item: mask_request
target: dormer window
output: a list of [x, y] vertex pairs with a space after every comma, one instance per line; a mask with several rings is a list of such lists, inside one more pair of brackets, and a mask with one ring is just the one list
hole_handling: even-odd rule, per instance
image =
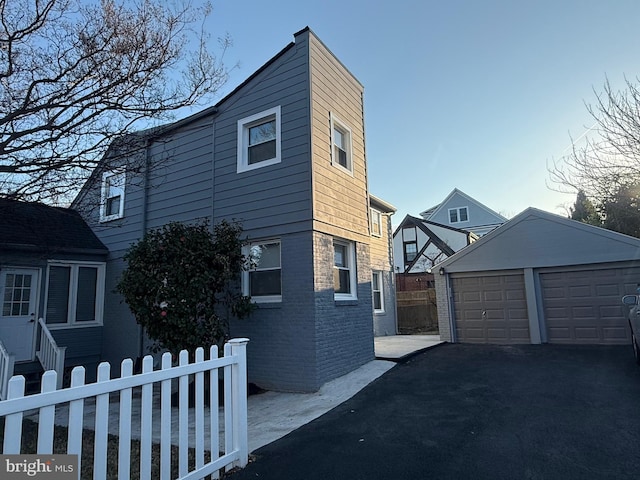
[[468, 221], [468, 207], [461, 207], [449, 209], [449, 217], [450, 223], [457, 223], [464, 222]]

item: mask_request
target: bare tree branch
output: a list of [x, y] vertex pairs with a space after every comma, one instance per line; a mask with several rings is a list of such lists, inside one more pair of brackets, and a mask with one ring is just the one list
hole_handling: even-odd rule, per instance
[[587, 109], [596, 122], [591, 136], [581, 146], [572, 140], [572, 149], [571, 153], [553, 164], [549, 169], [551, 181], [559, 191], [575, 193], [581, 191], [596, 204], [601, 204], [616, 195], [620, 187], [635, 184], [640, 178], [640, 91], [636, 80], [625, 79], [625, 89], [620, 92], [615, 91], [607, 79], [602, 93], [595, 92], [596, 101], [594, 105], [587, 105]]
[[125, 137], [134, 131], [171, 120], [173, 111], [211, 99], [228, 78], [228, 71], [222, 62], [225, 50], [231, 44], [227, 36], [220, 41], [218, 57], [211, 52], [209, 38], [202, 28], [193, 28], [211, 13], [211, 5], [196, 9], [188, 3], [166, 3], [161, 0], [92, 0], [0, 0], [0, 195], [39, 200], [50, 199], [77, 187], [79, 179], [94, 167], [114, 139]]

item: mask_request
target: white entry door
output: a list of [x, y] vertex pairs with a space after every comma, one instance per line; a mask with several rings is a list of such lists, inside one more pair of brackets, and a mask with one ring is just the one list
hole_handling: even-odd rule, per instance
[[0, 312], [0, 339], [9, 353], [15, 355], [15, 361], [29, 361], [34, 359], [34, 343], [35, 339], [38, 285], [39, 270], [33, 269], [3, 268], [0, 272], [0, 298], [2, 302]]

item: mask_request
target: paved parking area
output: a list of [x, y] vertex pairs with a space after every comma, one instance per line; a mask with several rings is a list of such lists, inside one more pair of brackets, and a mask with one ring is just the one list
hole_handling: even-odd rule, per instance
[[350, 399], [321, 417], [255, 452], [255, 460], [242, 471], [229, 476], [233, 479], [368, 479], [425, 478], [448, 479], [637, 479], [640, 471], [640, 370], [634, 363], [630, 347], [581, 347], [544, 345], [494, 346], [446, 344], [418, 355], [393, 368]]

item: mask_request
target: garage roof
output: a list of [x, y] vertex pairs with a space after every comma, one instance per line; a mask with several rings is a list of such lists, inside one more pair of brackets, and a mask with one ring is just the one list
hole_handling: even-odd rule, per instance
[[533, 208], [528, 208], [492, 232], [486, 235], [476, 242], [464, 248], [440, 264], [448, 272], [482, 271], [592, 264], [636, 260], [640, 259], [640, 239], [586, 224]]

